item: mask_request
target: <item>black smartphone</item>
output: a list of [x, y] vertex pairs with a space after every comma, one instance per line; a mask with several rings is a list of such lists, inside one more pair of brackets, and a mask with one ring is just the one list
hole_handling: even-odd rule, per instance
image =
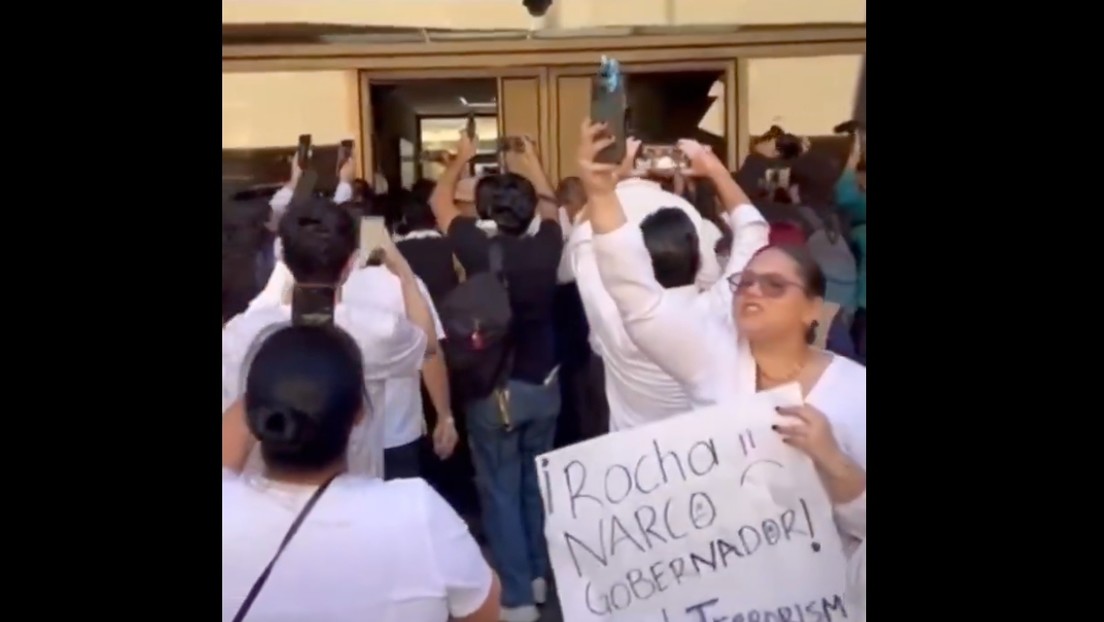
[[308, 168], [310, 161], [311, 142], [312, 144], [311, 134], [303, 134], [299, 136], [296, 157], [297, 162], [300, 169], [304, 170]]
[[336, 298], [336, 287], [312, 285], [308, 286], [294, 285], [292, 293], [292, 324], [297, 325], [308, 325], [313, 326], [332, 325]]
[[337, 170], [339, 171], [350, 158], [352, 157], [354, 148], [354, 140], [342, 140], [339, 145], [337, 161]]
[[624, 80], [618, 61], [603, 55], [597, 74], [592, 80], [590, 118], [593, 123], [605, 123], [608, 129], [608, 135], [614, 137], [614, 142], [596, 156], [596, 162], [617, 164], [625, 159], [626, 121], [626, 96]]

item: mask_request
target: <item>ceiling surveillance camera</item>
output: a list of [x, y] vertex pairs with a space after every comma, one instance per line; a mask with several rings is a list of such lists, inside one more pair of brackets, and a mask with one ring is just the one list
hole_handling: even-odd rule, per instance
[[531, 16], [536, 17], [542, 17], [547, 13], [552, 4], [552, 0], [523, 0], [523, 4]]

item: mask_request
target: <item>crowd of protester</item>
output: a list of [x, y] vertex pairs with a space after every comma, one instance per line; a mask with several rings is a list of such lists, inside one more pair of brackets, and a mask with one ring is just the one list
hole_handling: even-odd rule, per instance
[[[377, 195], [344, 163], [333, 195], [291, 200], [304, 171], [292, 160], [288, 183], [270, 199], [223, 205], [223, 620], [372, 620], [378, 622], [536, 622], [550, 594], [550, 572], [534, 458], [556, 447], [643, 425], [742, 395], [797, 382], [806, 405], [783, 412], [794, 422], [777, 430], [786, 442], [808, 454], [820, 474], [847, 546], [853, 607], [865, 612], [866, 316], [866, 187], [863, 133], [855, 127], [847, 161], [838, 163], [777, 126], [754, 140], [752, 152], [734, 173], [714, 153], [692, 139], [678, 142], [686, 166], [670, 172], [641, 169], [634, 160], [641, 143], [631, 137], [621, 164], [598, 164], [597, 154], [612, 143], [603, 125], [586, 122], [580, 131], [577, 175], [552, 183], [533, 143], [503, 155], [505, 172], [474, 178], [468, 174], [478, 139], [463, 133], [440, 178]], [[311, 290], [333, 293], [332, 326], [304, 325], [293, 313], [293, 296]], [[360, 246], [358, 226], [364, 216], [381, 216], [393, 237], [371, 256]]]

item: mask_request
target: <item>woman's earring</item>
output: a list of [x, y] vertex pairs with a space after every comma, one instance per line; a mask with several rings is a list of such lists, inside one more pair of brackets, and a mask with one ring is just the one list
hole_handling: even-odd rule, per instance
[[806, 338], [807, 344], [812, 344], [816, 342], [817, 330], [819, 323], [814, 320], [809, 326], [806, 333]]

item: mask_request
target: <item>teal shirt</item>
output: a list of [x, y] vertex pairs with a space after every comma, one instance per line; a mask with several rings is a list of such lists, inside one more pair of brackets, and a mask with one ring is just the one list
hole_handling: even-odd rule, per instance
[[837, 182], [835, 188], [835, 195], [836, 203], [840, 210], [849, 216], [852, 226], [866, 223], [866, 195], [861, 190], [858, 185], [854, 171], [845, 170]]
[[867, 266], [866, 251], [866, 194], [859, 188], [854, 171], [847, 170], [842, 174], [835, 187], [835, 197], [838, 208], [849, 217], [852, 224], [852, 230], [851, 237], [859, 251], [858, 264], [857, 306], [862, 309], [866, 309], [866, 270]]

